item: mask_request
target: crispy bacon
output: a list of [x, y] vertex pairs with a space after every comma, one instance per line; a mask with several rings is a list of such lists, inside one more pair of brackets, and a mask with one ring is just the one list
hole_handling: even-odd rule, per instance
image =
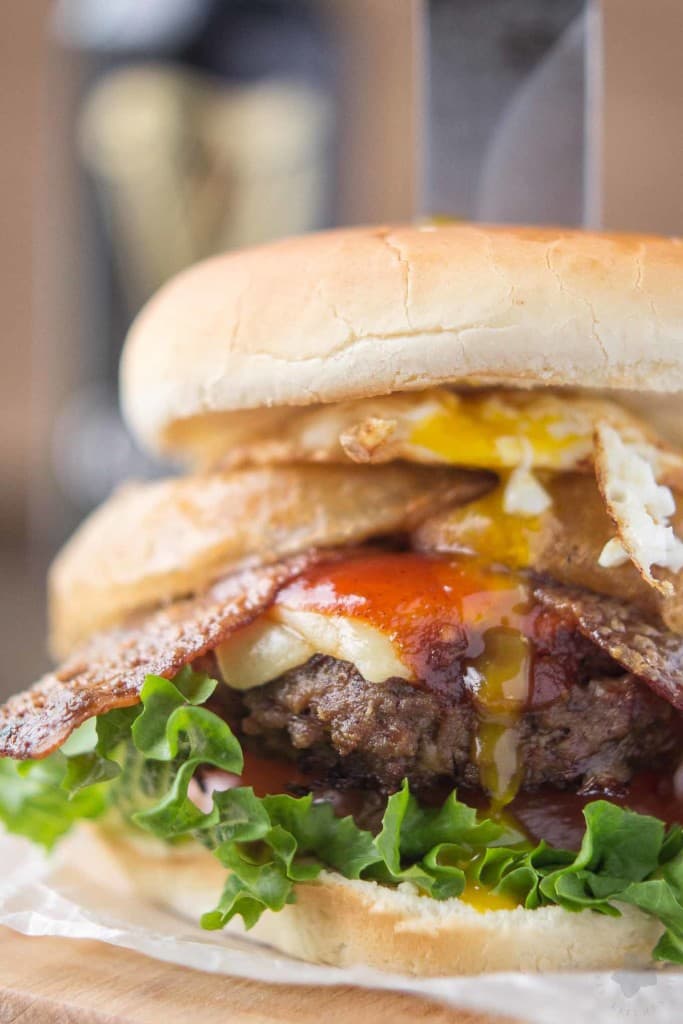
[[[79, 725], [93, 716], [136, 704], [146, 674], [170, 676], [222, 643], [229, 635], [258, 616], [273, 601], [279, 589], [318, 561], [347, 557], [360, 549], [338, 549], [324, 552], [315, 551], [272, 565], [251, 569], [225, 577], [201, 595], [182, 599], [127, 621], [124, 625], [95, 635], [59, 668], [45, 676], [31, 689], [10, 699], [0, 710], [0, 755], [20, 760], [45, 757], [60, 746]], [[676, 709], [683, 712], [683, 638], [659, 626], [619, 600], [539, 579], [532, 590], [538, 602], [559, 612], [579, 632]]]
[[322, 556], [313, 552], [278, 564], [244, 571], [225, 578], [201, 595], [174, 602], [147, 614], [138, 616], [119, 627], [97, 634], [56, 670], [47, 674], [32, 688], [11, 698], [0, 710], [0, 755], [22, 760], [45, 757], [61, 745], [78, 726], [88, 719], [113, 709], [136, 705], [145, 675], [152, 674], [171, 677], [184, 666], [221, 643], [227, 636], [256, 617], [271, 603], [279, 588]]
[[652, 691], [679, 711], [683, 711], [683, 637], [655, 624], [646, 618], [643, 613], [616, 599], [594, 593], [549, 582], [541, 582], [534, 587], [535, 599], [566, 616], [581, 633], [625, 669], [641, 679]]

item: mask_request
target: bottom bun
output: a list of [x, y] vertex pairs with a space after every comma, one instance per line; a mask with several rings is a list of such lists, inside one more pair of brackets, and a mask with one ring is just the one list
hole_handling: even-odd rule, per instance
[[[475, 974], [492, 971], [526, 971], [632, 969], [653, 966], [651, 952], [663, 930], [660, 922], [627, 905], [619, 918], [588, 911], [572, 913], [555, 906], [531, 910], [521, 908], [481, 912], [455, 898], [441, 901], [419, 895], [408, 883], [395, 889], [372, 882], [349, 880], [333, 872], [323, 872], [317, 882], [296, 885], [296, 901], [279, 912], [265, 912], [248, 935], [285, 953], [307, 961], [340, 966], [366, 965], [379, 969], [425, 976]], [[151, 839], [91, 828], [77, 842], [103, 842], [137, 892], [150, 901], [196, 922], [200, 914], [215, 907], [227, 874], [215, 857], [198, 845], [171, 847]], [[226, 930], [244, 932], [240, 918], [234, 918]], [[81, 863], [94, 863], [91, 850]]]

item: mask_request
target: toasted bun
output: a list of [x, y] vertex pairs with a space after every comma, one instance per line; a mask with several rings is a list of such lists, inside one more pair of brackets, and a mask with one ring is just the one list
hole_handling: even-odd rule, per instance
[[[325, 872], [318, 882], [296, 885], [296, 901], [277, 913], [266, 912], [249, 935], [301, 960], [342, 966], [365, 965], [384, 970], [428, 976], [464, 974], [512, 970], [537, 971], [635, 968], [652, 966], [651, 952], [663, 930], [659, 922], [626, 905], [620, 919], [586, 911], [574, 914], [553, 906], [529, 912], [521, 908], [481, 913], [457, 899], [439, 901], [417, 895], [412, 887], [405, 885], [396, 890], [372, 882], [350, 881], [335, 873]], [[225, 880], [225, 871], [212, 855], [197, 845], [172, 848], [153, 841], [98, 831], [98, 839], [142, 896], [193, 921], [216, 905]], [[241, 919], [233, 919], [228, 929], [242, 932]]]
[[184, 453], [197, 445], [197, 432], [221, 430], [228, 445], [264, 423], [264, 411], [275, 423], [285, 407], [379, 395], [442, 383], [469, 384], [545, 385], [677, 392], [683, 389], [683, 244], [680, 239], [570, 231], [452, 224], [343, 230], [308, 236], [216, 257], [182, 273], [151, 300], [132, 328], [122, 360], [122, 397], [127, 420], [142, 441], [152, 449]]

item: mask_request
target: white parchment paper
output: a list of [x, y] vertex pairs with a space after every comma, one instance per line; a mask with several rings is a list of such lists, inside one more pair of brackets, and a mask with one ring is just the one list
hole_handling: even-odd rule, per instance
[[319, 985], [351, 984], [362, 987], [397, 990], [430, 996], [457, 1007], [500, 1013], [537, 1024], [574, 1024], [578, 1021], [609, 1024], [640, 1021], [650, 1024], [672, 1024], [683, 1020], [683, 973], [671, 971], [529, 975], [508, 973], [472, 978], [419, 979], [363, 969], [338, 969], [308, 964], [284, 956], [246, 938], [205, 931], [151, 905], [143, 905], [122, 887], [121, 879], [113, 879], [104, 865], [96, 865], [92, 875], [69, 866], [68, 849], [59, 857], [48, 858], [26, 841], [0, 834], [0, 924], [27, 935], [45, 935], [97, 940], [140, 952], [153, 958], [211, 972], [276, 983]]

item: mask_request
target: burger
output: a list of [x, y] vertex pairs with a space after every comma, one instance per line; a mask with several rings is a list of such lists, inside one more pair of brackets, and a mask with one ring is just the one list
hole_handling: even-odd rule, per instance
[[50, 848], [75, 828], [70, 857], [115, 857], [140, 895], [214, 929], [245, 928], [281, 951], [312, 961], [430, 974], [641, 966], [683, 962], [683, 576], [683, 460], [676, 398], [683, 390], [683, 244], [680, 239], [514, 228], [426, 224], [333, 231], [219, 256], [186, 271], [163, 288], [134, 323], [122, 359], [122, 401], [128, 424], [147, 449], [185, 465], [181, 475], [124, 486], [85, 522], [57, 557], [49, 578], [51, 645], [60, 666], [0, 710], [0, 816], [6, 827]]

